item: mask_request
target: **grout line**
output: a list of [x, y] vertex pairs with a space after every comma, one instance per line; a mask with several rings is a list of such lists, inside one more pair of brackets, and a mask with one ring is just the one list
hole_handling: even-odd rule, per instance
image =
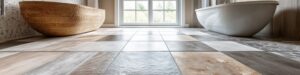
[[163, 36], [160, 31], [161, 38], [162, 38], [164, 43], [165, 43], [166, 46], [169, 51], [169, 55], [170, 54], [172, 58], [174, 63], [175, 63], [176, 66], [179, 71], [180, 75], [183, 75], [182, 71], [178, 65], [173, 55], [172, 54], [172, 53], [165, 40], [163, 37]]
[[127, 39], [127, 43], [122, 47], [120, 51], [118, 51], [119, 53], [115, 56], [111, 62], [107, 67], [104, 72], [104, 74], [106, 74], [108, 70], [116, 60], [120, 55], [120, 54], [125, 51], [123, 51], [124, 49], [131, 40], [135, 35], [137, 32], [136, 30], [135, 32], [131, 37], [128, 41]]

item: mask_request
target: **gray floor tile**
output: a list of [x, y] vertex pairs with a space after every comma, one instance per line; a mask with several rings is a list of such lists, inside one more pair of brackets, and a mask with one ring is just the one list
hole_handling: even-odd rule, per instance
[[180, 72], [175, 63], [173, 59], [170, 54], [171, 53], [165, 52], [122, 52], [116, 59], [109, 68], [106, 73], [106, 75], [180, 75]]
[[175, 52], [173, 51], [177, 52], [175, 51], [184, 52], [214, 52], [218, 51], [210, 47], [205, 44], [204, 44], [201, 42], [193, 42], [189, 41], [191, 42], [166, 42], [167, 45], [170, 50], [170, 51]]
[[300, 73], [300, 63], [296, 61], [285, 58], [271, 53], [263, 52], [223, 52], [226, 54], [237, 60], [242, 63], [256, 70], [264, 75], [299, 75]]

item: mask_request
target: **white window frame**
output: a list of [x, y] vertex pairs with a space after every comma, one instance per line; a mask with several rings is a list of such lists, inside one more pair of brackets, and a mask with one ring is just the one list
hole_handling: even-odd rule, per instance
[[149, 23], [145, 24], [125, 24], [121, 22], [123, 22], [122, 18], [123, 20], [123, 15], [122, 11], [123, 13], [122, 9], [123, 11], [123, 6], [122, 4], [123, 0], [115, 0], [115, 22], [116, 26], [120, 27], [127, 26], [177, 26], [181, 27], [185, 26], [185, 22], [184, 19], [185, 21], [184, 14], [184, 0], [177, 0], [177, 23], [175, 24], [153, 24], [152, 21], [153, 23], [152, 19], [153, 21], [152, 6], [152, 0], [149, 0], [149, 9], [148, 7], [149, 15]]

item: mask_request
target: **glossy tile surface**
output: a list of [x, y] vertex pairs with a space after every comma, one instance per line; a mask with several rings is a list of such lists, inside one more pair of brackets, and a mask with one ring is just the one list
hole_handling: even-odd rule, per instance
[[177, 67], [170, 53], [166, 52], [122, 52], [116, 59], [106, 73], [106, 75], [180, 75], [179, 69]]
[[198, 42], [194, 42], [188, 41], [190, 42], [166, 42], [167, 45], [170, 51], [175, 52], [173, 51], [177, 51], [181, 52], [179, 51], [185, 52], [189, 52], [187, 51], [192, 52], [215, 52], [216, 50], [203, 43], [199, 41]]
[[168, 51], [168, 49], [165, 43], [163, 42], [129, 42], [125, 47], [123, 50], [124, 51]]
[[172, 52], [173, 55], [178, 65], [182, 71], [183, 75], [213, 75], [217, 74], [228, 75], [261, 75], [261, 74], [237, 61], [226, 55], [219, 52]]
[[242, 63], [249, 66], [250, 67], [260, 72], [264, 75], [295, 75], [300, 74], [300, 63], [296, 61], [284, 58], [285, 57], [280, 57], [280, 56], [269, 53], [263, 52], [224, 52], [228, 55]]
[[234, 37], [212, 32], [199, 28], [100, 28], [99, 30], [74, 36], [62, 37], [52, 37], [38, 36], [15, 40], [0, 44], [0, 74], [11, 75], [299, 75], [300, 53], [300, 41], [295, 41], [282, 39], [256, 36], [252, 37]]
[[203, 41], [203, 43], [204, 43], [213, 48], [214, 48], [219, 51], [263, 51], [249, 46], [245, 46], [245, 45], [230, 41]]

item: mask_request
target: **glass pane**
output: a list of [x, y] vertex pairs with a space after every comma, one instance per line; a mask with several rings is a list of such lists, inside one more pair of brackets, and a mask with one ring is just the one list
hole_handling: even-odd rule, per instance
[[124, 1], [124, 10], [135, 10], [135, 1]]
[[136, 1], [137, 9], [138, 10], [148, 10], [148, 1]]
[[124, 23], [135, 23], [135, 11], [124, 11], [124, 19], [123, 17]]
[[153, 10], [163, 10], [164, 8], [164, 1], [153, 1]]
[[165, 10], [176, 10], [176, 1], [165, 1]]
[[177, 16], [176, 11], [165, 11], [165, 22], [168, 23], [176, 23], [177, 19]]
[[164, 16], [163, 11], [153, 11], [153, 22], [156, 23], [163, 23], [164, 21], [164, 17], [163, 19]]
[[148, 23], [149, 19], [148, 15], [148, 11], [138, 11], [136, 12], [137, 16], [137, 20], [136, 23]]

